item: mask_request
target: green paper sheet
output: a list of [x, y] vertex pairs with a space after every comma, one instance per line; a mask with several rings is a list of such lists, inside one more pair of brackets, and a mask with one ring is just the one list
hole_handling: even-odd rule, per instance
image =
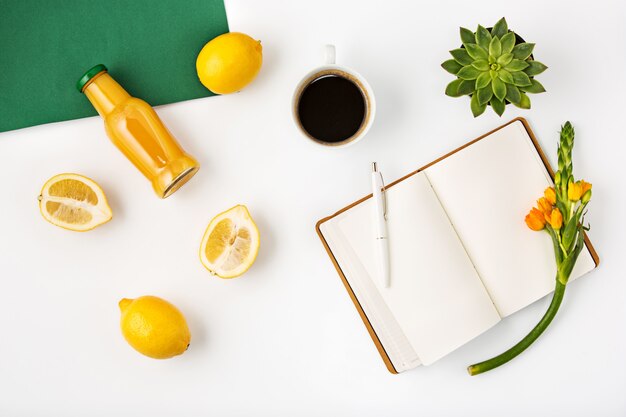
[[42, 1], [30, 0], [0, 0], [0, 132], [46, 123], [92, 116], [97, 114], [87, 98], [76, 90], [76, 82], [83, 73], [94, 65], [101, 63], [107, 66], [111, 75], [132, 95], [144, 99], [152, 106], [213, 95], [198, 80], [195, 67], [196, 56], [207, 41], [229, 30], [223, 0], [110, 0], [102, 1], [84, 0]]

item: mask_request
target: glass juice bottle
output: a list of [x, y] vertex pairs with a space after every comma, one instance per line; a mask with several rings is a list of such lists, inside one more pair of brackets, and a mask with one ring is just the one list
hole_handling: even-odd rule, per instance
[[183, 150], [149, 104], [140, 99], [130, 96], [128, 92], [109, 75], [105, 66], [100, 64], [87, 71], [78, 81], [77, 88], [84, 93], [103, 119], [106, 131], [111, 140], [124, 154], [151, 182], [155, 192], [161, 198], [166, 198], [187, 182], [200, 169], [197, 161]]

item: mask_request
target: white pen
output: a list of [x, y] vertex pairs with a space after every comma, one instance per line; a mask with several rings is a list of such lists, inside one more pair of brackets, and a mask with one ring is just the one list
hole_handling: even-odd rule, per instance
[[372, 162], [372, 184], [374, 205], [375, 225], [376, 223], [375, 236], [378, 255], [380, 276], [384, 287], [390, 287], [390, 274], [388, 238], [387, 229], [387, 211], [386, 202], [383, 189], [384, 185], [382, 175], [377, 166], [377, 162]]

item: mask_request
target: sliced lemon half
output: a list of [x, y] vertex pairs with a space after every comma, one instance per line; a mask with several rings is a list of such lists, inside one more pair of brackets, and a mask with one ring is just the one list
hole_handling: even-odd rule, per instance
[[200, 260], [210, 273], [222, 278], [234, 278], [240, 276], [249, 269], [256, 259], [260, 245], [260, 237], [258, 229], [246, 207], [242, 205], [238, 205], [212, 218], [204, 234], [200, 248]]
[[77, 174], [59, 174], [49, 179], [44, 185], [38, 198], [41, 214], [46, 220], [55, 225], [73, 231], [87, 231], [109, 221], [112, 217], [112, 213], [102, 189], [96, 182], [84, 176]]

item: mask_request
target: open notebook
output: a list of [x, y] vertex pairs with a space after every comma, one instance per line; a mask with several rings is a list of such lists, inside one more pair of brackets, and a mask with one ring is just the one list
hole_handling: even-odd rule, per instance
[[[432, 363], [489, 329], [501, 320], [553, 291], [556, 267], [549, 234], [529, 231], [523, 219], [545, 188], [553, 184], [549, 166], [525, 120], [516, 119], [386, 187], [390, 257], [391, 287], [384, 288], [378, 275], [371, 195], [318, 222], [317, 231], [390, 371], [395, 373]], [[587, 240], [587, 247], [580, 255], [570, 279], [574, 279], [597, 267], [598, 258]]]

